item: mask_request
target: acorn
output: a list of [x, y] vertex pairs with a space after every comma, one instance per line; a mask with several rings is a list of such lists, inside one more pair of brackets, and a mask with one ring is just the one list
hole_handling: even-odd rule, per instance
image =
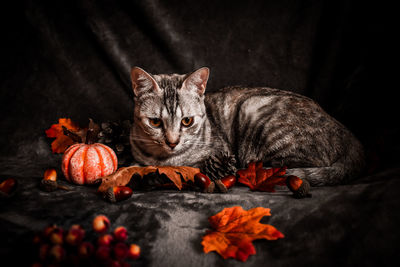
[[217, 185], [216, 186], [221, 193], [227, 193], [229, 188], [230, 188], [235, 184], [237, 179], [236, 178], [234, 175], [228, 175], [222, 178], [223, 179], [218, 179], [213, 182]]
[[114, 186], [116, 187], [111, 187], [105, 192], [104, 197], [104, 198], [113, 203], [125, 200], [131, 197], [131, 196], [133, 192], [131, 188], [126, 186]]
[[8, 198], [14, 195], [16, 191], [18, 184], [16, 179], [12, 178], [7, 178], [9, 179], [6, 179], [0, 183], [0, 198]]
[[227, 189], [229, 189], [235, 185], [237, 180], [236, 176], [234, 175], [230, 175], [223, 177], [221, 180], [221, 182], [225, 185]]
[[311, 197], [313, 196], [309, 193], [310, 189], [310, 185], [309, 182], [305, 179], [301, 179], [298, 177], [293, 175], [289, 175], [286, 180], [286, 184], [291, 191], [293, 192], [293, 196], [296, 198], [302, 198]]
[[212, 181], [211, 181], [209, 177], [202, 173], [197, 173], [194, 178], [194, 182], [197, 187], [201, 188], [204, 193], [210, 193], [214, 192], [215, 187], [215, 183]]
[[60, 185], [58, 185], [57, 180], [57, 173], [55, 169], [48, 169], [44, 172], [44, 176], [40, 184], [41, 189], [47, 192], [52, 192], [58, 189], [69, 190], [70, 190], [68, 187]]
[[55, 181], [42, 179], [40, 185], [41, 189], [44, 191], [48, 192], [52, 192], [58, 189], [58, 183]]
[[44, 177], [43, 179], [47, 180], [56, 181], [57, 179], [57, 173], [55, 169], [47, 169], [44, 173]]

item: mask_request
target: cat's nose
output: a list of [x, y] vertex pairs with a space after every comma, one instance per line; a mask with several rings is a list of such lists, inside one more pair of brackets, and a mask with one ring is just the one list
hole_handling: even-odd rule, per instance
[[179, 141], [180, 140], [174, 141], [176, 142], [171, 142], [167, 140], [166, 139], [166, 144], [170, 147], [172, 148], [170, 149], [173, 149], [178, 145]]

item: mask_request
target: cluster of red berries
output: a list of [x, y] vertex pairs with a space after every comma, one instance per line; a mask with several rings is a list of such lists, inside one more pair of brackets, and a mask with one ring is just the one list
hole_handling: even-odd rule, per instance
[[131, 265], [125, 260], [133, 259], [134, 261], [140, 257], [140, 247], [135, 244], [126, 244], [128, 233], [125, 227], [121, 226], [115, 228], [113, 232], [109, 234], [110, 223], [109, 219], [103, 215], [98, 215], [92, 222], [93, 231], [97, 233], [97, 238], [94, 242], [84, 241], [85, 235], [85, 231], [80, 225], [74, 224], [66, 231], [62, 228], [55, 225], [46, 227], [41, 233], [35, 236], [33, 241], [37, 248], [38, 261], [32, 265], [32, 267], [47, 266], [98, 266], [127, 267]]

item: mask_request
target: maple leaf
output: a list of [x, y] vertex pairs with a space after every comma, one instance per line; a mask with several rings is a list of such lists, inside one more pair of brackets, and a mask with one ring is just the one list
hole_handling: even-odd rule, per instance
[[49, 129], [45, 130], [46, 136], [50, 138], [57, 138], [52, 142], [51, 146], [53, 154], [54, 153], [64, 153], [67, 148], [71, 145], [75, 143], [75, 141], [71, 139], [71, 137], [64, 135], [64, 132], [63, 127], [67, 129], [72, 132], [76, 132], [78, 133], [84, 130], [79, 127], [79, 126], [70, 119], [68, 118], [60, 118], [58, 122], [58, 124], [53, 124]]
[[118, 186], [123, 186], [129, 183], [130, 179], [134, 174], [138, 174], [142, 177], [147, 174], [157, 172], [160, 174], [164, 174], [173, 182], [176, 187], [180, 190], [182, 189], [182, 184], [181, 177], [186, 181], [190, 181], [194, 182], [194, 176], [201, 171], [200, 169], [191, 167], [183, 166], [151, 166], [143, 167], [131, 166], [129, 167], [122, 167], [112, 174], [108, 176], [101, 178], [102, 182], [98, 189], [99, 192], [105, 192], [109, 187]]
[[238, 181], [239, 182], [248, 186], [251, 190], [256, 191], [260, 191], [275, 192], [274, 185], [285, 185], [286, 177], [282, 177], [285, 175], [287, 167], [283, 167], [273, 168], [266, 169], [262, 167], [262, 162], [252, 162], [248, 164], [248, 167], [249, 168], [237, 171], [237, 175], [239, 176]]
[[274, 240], [285, 237], [281, 232], [277, 230], [274, 226], [260, 223], [261, 218], [265, 216], [270, 216], [270, 209], [261, 207], [254, 208], [247, 211], [239, 206], [233, 206], [235, 207], [226, 208], [214, 216], [209, 217], [209, 220], [212, 230], [208, 230], [202, 241], [203, 249], [206, 254], [211, 251], [215, 251], [218, 253], [225, 259], [231, 257], [244, 262], [248, 259], [249, 255], [254, 255], [256, 252], [252, 241], [256, 239], [261, 239]]

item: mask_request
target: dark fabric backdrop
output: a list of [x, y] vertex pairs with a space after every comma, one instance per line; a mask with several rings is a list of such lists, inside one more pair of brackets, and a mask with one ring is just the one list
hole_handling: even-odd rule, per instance
[[299, 92], [316, 100], [328, 112], [350, 128], [365, 145], [381, 157], [381, 163], [393, 163], [393, 156], [398, 151], [396, 89], [388, 80], [394, 73], [391, 69], [394, 53], [392, 37], [395, 33], [390, 31], [391, 7], [372, 1], [281, 1], [57, 1], [23, 1], [19, 4], [6, 4], [1, 10], [2, 49], [1, 54], [1, 92], [0, 149], [2, 158], [36, 156], [37, 161], [48, 161], [48, 143], [42, 132], [60, 117], [69, 117], [85, 126], [89, 116], [97, 121], [127, 119], [131, 117], [133, 106], [129, 72], [132, 66], [139, 66], [152, 73], [186, 73], [202, 66], [210, 66], [211, 74], [207, 91], [231, 85], [266, 86]]
[[[400, 211], [399, 139], [397, 83], [392, 82], [398, 77], [397, 47], [394, 38], [399, 32], [394, 26], [396, 8], [379, 1], [319, 1], [315, 0], [235, 1], [164, 1], [160, 0], [128, 1], [27, 1], [2, 2], [0, 10], [1, 56], [0, 97], [0, 177], [16, 177], [20, 185], [16, 195], [8, 201], [0, 199], [0, 266], [11, 259], [15, 267], [32, 262], [26, 254], [32, 253], [31, 234], [54, 222], [66, 228], [76, 222], [90, 230], [90, 219], [100, 212], [106, 214], [115, 225], [126, 225], [131, 239], [139, 243], [143, 250], [137, 266], [243, 266], [240, 262], [223, 259], [215, 253], [203, 254], [200, 241], [208, 226], [207, 218], [226, 207], [240, 205], [247, 209], [258, 206], [269, 207], [273, 215], [267, 221], [284, 232], [285, 240], [270, 242], [254, 242], [258, 253], [247, 261], [248, 266], [258, 266], [268, 263], [274, 266], [385, 266], [398, 258]], [[301, 200], [294, 199], [287, 190], [277, 193], [253, 192], [237, 185], [226, 194], [209, 194], [169, 191], [135, 192], [129, 200], [114, 204], [108, 203], [95, 193], [95, 188], [69, 185], [73, 190], [48, 193], [39, 190], [38, 185], [46, 168], [60, 169], [60, 155], [51, 154], [50, 143], [43, 132], [61, 117], [68, 117], [84, 126], [91, 117], [97, 122], [130, 119], [133, 111], [129, 72], [132, 66], [139, 66], [152, 73], [186, 73], [206, 65], [212, 70], [207, 90], [212, 91], [229, 85], [266, 86], [298, 92], [314, 99], [328, 112], [352, 130], [365, 146], [368, 156], [368, 173], [352, 184], [334, 187], [312, 188], [313, 197]]]
[[[18, 177], [22, 186], [19, 197], [1, 206], [1, 253], [15, 259], [21, 256], [21, 242], [29, 243], [25, 237], [29, 231], [40, 229], [45, 222], [57, 222], [66, 226], [76, 220], [84, 225], [98, 211], [107, 212], [111, 219], [128, 226], [144, 247], [142, 266], [163, 262], [165, 256], [173, 266], [179, 266], [181, 255], [187, 255], [180, 239], [193, 238], [193, 230], [198, 236], [188, 248], [195, 247], [191, 255], [194, 265], [227, 264], [217, 255], [203, 256], [199, 241], [207, 226], [207, 217], [232, 204], [250, 208], [258, 205], [272, 207], [275, 217], [270, 221], [286, 231], [287, 239], [277, 244], [257, 243], [257, 249], [266, 248], [272, 253], [262, 253], [251, 261], [254, 266], [272, 261], [279, 266], [342, 265], [378, 265], [396, 257], [398, 242], [399, 171], [398, 86], [391, 81], [398, 77], [395, 55], [398, 48], [393, 40], [399, 30], [393, 30], [396, 9], [380, 1], [321, 1], [313, 0], [291, 1], [287, 0], [265, 1], [167, 1], [157, 0], [135, 1], [27, 1], [2, 4], [0, 11], [1, 42], [0, 111], [0, 175]], [[37, 183], [47, 167], [59, 168], [60, 155], [53, 155], [44, 131], [61, 117], [68, 117], [86, 126], [89, 117], [97, 121], [130, 119], [133, 111], [129, 72], [132, 66], [139, 66], [151, 73], [186, 73], [206, 65], [212, 70], [207, 90], [212, 91], [229, 85], [266, 86], [294, 91], [313, 98], [328, 112], [352, 130], [365, 146], [368, 156], [368, 171], [377, 175], [366, 176], [359, 184], [334, 188], [314, 188], [312, 199], [298, 201], [286, 195], [254, 193], [242, 188], [234, 189], [229, 195], [158, 192], [137, 194], [119, 206], [102, 201], [85, 187], [76, 187], [73, 192], [38, 193]], [[185, 228], [173, 228], [177, 235], [169, 237], [162, 232], [175, 223], [173, 218], [182, 218]], [[171, 240], [175, 242], [176, 256], [168, 254]], [[198, 228], [189, 227], [198, 220]], [[81, 200], [91, 204], [82, 207]]]

